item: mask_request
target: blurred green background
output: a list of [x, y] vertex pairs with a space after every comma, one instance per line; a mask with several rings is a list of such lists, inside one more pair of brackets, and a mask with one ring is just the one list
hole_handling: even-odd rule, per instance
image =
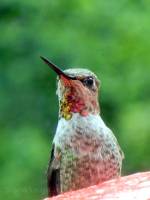
[[47, 57], [64, 69], [68, 67], [87, 67], [96, 73], [102, 82], [100, 101], [101, 105], [101, 114], [106, 123], [114, 132], [117, 137], [126, 157], [123, 164], [123, 174], [127, 174], [150, 169], [150, 115], [150, 104], [149, 100], [150, 94], [149, 88], [150, 84], [150, 5], [149, 0], [114, 0], [110, 1], [104, 0], [96, 0], [92, 1], [80, 0], [74, 0], [70, 1], [64, 0], [44, 0], [40, 1], [34, 0], [1, 0], [0, 5], [0, 120], [0, 199], [4, 198], [8, 200], [17, 200], [21, 199], [26, 200], [41, 199], [46, 196], [46, 177], [45, 173], [49, 157], [51, 143], [57, 124], [58, 114], [58, 105], [57, 98], [55, 94], [56, 86], [56, 75], [40, 60], [39, 56], [42, 55]]

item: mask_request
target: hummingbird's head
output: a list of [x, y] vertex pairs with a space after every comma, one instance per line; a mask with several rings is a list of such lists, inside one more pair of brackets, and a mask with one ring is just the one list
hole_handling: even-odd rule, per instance
[[58, 75], [58, 83], [57, 94], [59, 99], [60, 111], [60, 117], [63, 117], [68, 120], [72, 117], [73, 113], [78, 113], [82, 116], [86, 116], [89, 114], [98, 114], [100, 110], [99, 107], [98, 99], [99, 81], [95, 74], [89, 70], [81, 68], [77, 68], [69, 69], [63, 71], [60, 69], [55, 65], [46, 59], [42, 57], [41, 57]]

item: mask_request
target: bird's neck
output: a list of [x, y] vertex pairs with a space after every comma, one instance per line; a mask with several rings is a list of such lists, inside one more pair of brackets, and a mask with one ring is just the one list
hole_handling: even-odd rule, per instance
[[72, 117], [73, 113], [78, 113], [82, 116], [84, 117], [90, 115], [88, 114], [92, 114], [96, 115], [100, 113], [100, 109], [99, 105], [98, 100], [93, 98], [94, 97], [87, 97], [85, 98], [77, 96], [66, 95], [61, 99], [59, 105], [60, 103], [59, 115], [67, 120], [70, 120]]

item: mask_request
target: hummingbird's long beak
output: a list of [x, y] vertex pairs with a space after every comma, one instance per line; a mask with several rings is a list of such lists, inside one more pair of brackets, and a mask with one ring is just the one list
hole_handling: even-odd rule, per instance
[[52, 69], [57, 73], [60, 78], [62, 76], [68, 79], [70, 79], [74, 80], [77, 78], [73, 77], [72, 77], [66, 74], [57, 66], [47, 59], [41, 56], [39, 57]]

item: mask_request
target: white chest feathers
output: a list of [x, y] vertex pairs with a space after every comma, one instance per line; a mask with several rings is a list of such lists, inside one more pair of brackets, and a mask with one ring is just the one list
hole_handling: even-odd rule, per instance
[[102, 152], [102, 149], [107, 149], [108, 151], [112, 151], [116, 148], [118, 148], [118, 144], [116, 139], [115, 137], [109, 128], [105, 125], [103, 121], [99, 115], [93, 115], [91, 114], [85, 117], [81, 116], [79, 115], [81, 114], [75, 113], [72, 118], [68, 121], [63, 118], [59, 120], [57, 128], [55, 137], [54, 138], [54, 144], [59, 147], [60, 147], [62, 151], [67, 147], [74, 149], [74, 150], [77, 154], [80, 153], [85, 154], [90, 153], [94, 153], [96, 156], [95, 152]]

